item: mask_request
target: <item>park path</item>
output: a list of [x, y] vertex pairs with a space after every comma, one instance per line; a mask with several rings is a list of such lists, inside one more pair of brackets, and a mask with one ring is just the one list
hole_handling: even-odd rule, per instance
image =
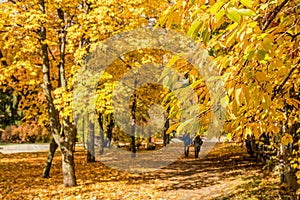
[[[44, 143], [42, 144], [5, 144], [0, 145], [0, 153], [5, 154], [20, 153], [24, 153], [29, 152], [27, 153], [41, 152], [48, 151], [49, 149], [49, 143]], [[225, 141], [226, 138], [222, 136], [221, 141]], [[82, 146], [82, 144], [77, 143], [76, 146]], [[180, 139], [179, 142], [181, 142]]]
[[[5, 154], [23, 153], [27, 153], [44, 152], [49, 151], [49, 143], [45, 143], [41, 144], [10, 144], [0, 145], [0, 153]], [[77, 147], [84, 146], [81, 144], [76, 144]]]
[[[187, 158], [181, 158], [169, 166], [158, 171], [147, 174], [149, 180], [150, 179], [156, 180], [154, 183], [155, 189], [161, 192], [160, 196], [169, 197], [165, 199], [196, 199], [194, 200], [210, 199], [275, 199], [273, 195], [277, 196], [279, 187], [276, 186], [277, 182], [276, 178], [268, 180], [262, 175], [262, 165], [251, 160], [245, 150], [239, 145], [227, 143], [228, 144], [217, 144], [211, 153], [203, 159], [197, 159], [193, 158], [193, 147], [191, 147], [189, 157]], [[266, 180], [270, 182], [267, 184], [263, 184]], [[274, 194], [270, 194], [271, 190]]]
[[56, 153], [51, 171], [51, 178], [42, 180], [41, 175], [47, 156], [47, 152], [31, 153], [5, 154], [0, 154], [0, 199], [184, 199], [182, 200], [191, 199], [199, 200], [206, 199], [242, 199], [289, 199], [287, 192], [283, 186], [279, 185], [279, 181], [278, 177], [262, 173], [262, 166], [249, 158], [244, 148], [238, 144], [230, 143], [217, 143], [214, 148], [205, 158], [197, 159], [193, 158], [193, 153], [187, 158], [181, 157], [170, 165], [156, 171], [137, 174], [124, 172], [112, 169], [104, 165], [100, 162], [90, 163], [86, 163], [84, 147], [76, 147], [75, 157], [77, 182], [78, 186], [70, 188], [65, 188], [62, 184], [61, 159], [60, 152]]
[[49, 144], [47, 143], [43, 144], [16, 144], [0, 145], [0, 153], [5, 154], [19, 153], [30, 152], [39, 152], [48, 151], [49, 149]]

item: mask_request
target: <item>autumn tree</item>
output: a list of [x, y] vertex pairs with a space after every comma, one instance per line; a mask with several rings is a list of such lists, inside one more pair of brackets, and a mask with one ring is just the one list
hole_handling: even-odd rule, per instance
[[[73, 117], [72, 106], [72, 102], [74, 82], [78, 69], [83, 66], [86, 55], [96, 47], [99, 42], [115, 33], [142, 25], [147, 26], [150, 18], [155, 17], [162, 11], [163, 4], [146, 1], [54, 1], [43, 0], [29, 1], [17, 1], [10, 0], [1, 3], [0, 36], [4, 42], [0, 49], [3, 54], [1, 68], [1, 83], [7, 80], [12, 80], [12, 75], [20, 75], [20, 84], [14, 89], [23, 90], [25, 85], [29, 85], [25, 90], [34, 91], [28, 100], [22, 103], [30, 105], [36, 101], [36, 95], [41, 99], [36, 106], [43, 117], [40, 121], [47, 124], [53, 135], [53, 139], [50, 145], [50, 149], [47, 164], [43, 176], [48, 177], [55, 150], [59, 147], [62, 155], [64, 186], [72, 186], [76, 185], [73, 151], [74, 149], [76, 134], [76, 129]], [[33, 115], [29, 111], [27, 115]]]
[[195, 40], [203, 44], [215, 62], [226, 84], [228, 104], [227, 115], [227, 122], [224, 130], [237, 138], [245, 139], [249, 134], [257, 139], [264, 135], [273, 138], [270, 148], [277, 150], [281, 149], [280, 158], [284, 159], [286, 166], [292, 166], [292, 174], [300, 169], [298, 160], [299, 150], [299, 94], [300, 73], [299, 68], [299, 45], [300, 35], [298, 15], [299, 11], [299, 1], [279, 0], [260, 1], [252, 0], [243, 0], [233, 1], [227, 0], [213, 1], [198, 0], [194, 1], [177, 1], [175, 5], [166, 10], [164, 16], [160, 20], [160, 25], [169, 28], [173, 28], [186, 33]]
[[[147, 137], [152, 137], [147, 135], [143, 134], [144, 128], [140, 128], [148, 125], [150, 120], [149, 111], [150, 107], [155, 104], [162, 104], [162, 95], [166, 94], [165, 89], [159, 84], [148, 83], [140, 84], [144, 80], [151, 80], [153, 71], [155, 69], [149, 69], [139, 73], [138, 71], [146, 65], [150, 63], [162, 63], [162, 57], [165, 53], [163, 51], [145, 49], [137, 51], [134, 51], [122, 56], [110, 65], [100, 79], [97, 94], [97, 99], [96, 110], [99, 116], [100, 127], [107, 126], [103, 130], [106, 132], [107, 138], [111, 142], [112, 127], [118, 126], [118, 123], [126, 124], [130, 123], [126, 117], [123, 119], [120, 113], [124, 112], [128, 112], [129, 116], [134, 123], [129, 129], [123, 130], [130, 135], [131, 147], [130, 147], [134, 156], [138, 137], [141, 139]], [[116, 114], [116, 105], [113, 101], [113, 99], [121, 104], [129, 104], [130, 110], [119, 110]], [[132, 76], [135, 76], [135, 87], [128, 89], [131, 85], [130, 81], [134, 79], [128, 77], [124, 79], [124, 76], [129, 73], [133, 73]], [[122, 139], [122, 133], [115, 133], [114, 138]], [[113, 97], [113, 93], [115, 90], [119, 90], [117, 96]], [[130, 101], [129, 103], [124, 100], [128, 99], [128, 95], [133, 95], [129, 97]], [[115, 116], [118, 114], [117, 123], [115, 121]], [[119, 82], [124, 85], [121, 87], [117, 84]], [[100, 139], [103, 140], [104, 135], [100, 135]], [[127, 92], [134, 90], [132, 94]], [[101, 147], [101, 152], [104, 152]], [[115, 109], [113, 109], [113, 103]], [[122, 129], [123, 127], [118, 127]]]

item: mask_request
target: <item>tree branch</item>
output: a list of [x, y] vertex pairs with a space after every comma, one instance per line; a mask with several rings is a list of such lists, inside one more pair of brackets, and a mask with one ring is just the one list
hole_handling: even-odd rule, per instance
[[280, 11], [285, 5], [289, 0], [284, 0], [283, 2], [274, 9], [266, 20], [264, 21], [262, 29], [263, 32], [268, 28], [277, 15]]
[[282, 90], [284, 86], [294, 71], [296, 70], [300, 63], [300, 59], [299, 59], [292, 69], [291, 69], [286, 77], [283, 81], [277, 88], [277, 90], [275, 86], [273, 94], [271, 98], [273, 100], [277, 94], [279, 94]]
[[292, 34], [288, 32], [279, 32], [275, 34], [283, 34], [284, 35], [285, 34], [291, 37], [292, 38], [291, 41], [293, 41], [297, 38], [296, 37], [300, 35], [300, 32], [296, 33], [297, 34]]

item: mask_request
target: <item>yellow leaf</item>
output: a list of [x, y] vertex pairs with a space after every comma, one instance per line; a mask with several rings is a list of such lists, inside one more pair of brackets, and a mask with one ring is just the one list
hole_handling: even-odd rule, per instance
[[267, 80], [267, 78], [264, 72], [259, 71], [257, 72], [256, 73], [256, 78], [259, 82], [263, 82]]
[[272, 48], [272, 43], [271, 39], [270, 39], [267, 37], [266, 36], [263, 40], [263, 41], [262, 45], [265, 50], [268, 51]]
[[177, 123], [172, 125], [171, 125], [167, 131], [166, 133], [169, 134], [173, 131], [177, 129], [180, 124], [181, 123]]
[[241, 0], [240, 3], [249, 8], [250, 8], [253, 2], [251, 1], [253, 0]]
[[232, 9], [228, 9], [227, 17], [233, 21], [237, 23], [240, 23], [241, 19], [241, 16], [235, 8], [230, 8]]
[[288, 145], [288, 144], [293, 142], [293, 138], [290, 134], [286, 133], [285, 133], [283, 137], [282, 136], [281, 141], [282, 145]]
[[241, 106], [242, 104], [242, 102], [244, 98], [244, 94], [242, 88], [240, 88], [236, 90], [235, 93], [235, 99], [237, 103], [238, 106]]

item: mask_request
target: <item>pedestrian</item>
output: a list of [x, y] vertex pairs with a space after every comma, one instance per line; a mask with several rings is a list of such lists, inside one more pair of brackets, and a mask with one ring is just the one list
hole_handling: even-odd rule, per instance
[[172, 132], [172, 137], [175, 138], [176, 132], [174, 129]]
[[194, 146], [195, 158], [198, 158], [199, 156], [200, 149], [203, 143], [202, 139], [201, 139], [200, 135], [197, 135], [194, 139]]
[[183, 136], [184, 144], [184, 148], [185, 158], [187, 158], [189, 154], [189, 147], [191, 143], [191, 138], [189, 133], [185, 133]]
[[254, 156], [254, 147], [255, 141], [253, 135], [252, 137], [249, 135], [248, 134], [245, 143], [246, 141], [246, 148], [249, 155], [250, 153], [250, 157], [253, 158]]

